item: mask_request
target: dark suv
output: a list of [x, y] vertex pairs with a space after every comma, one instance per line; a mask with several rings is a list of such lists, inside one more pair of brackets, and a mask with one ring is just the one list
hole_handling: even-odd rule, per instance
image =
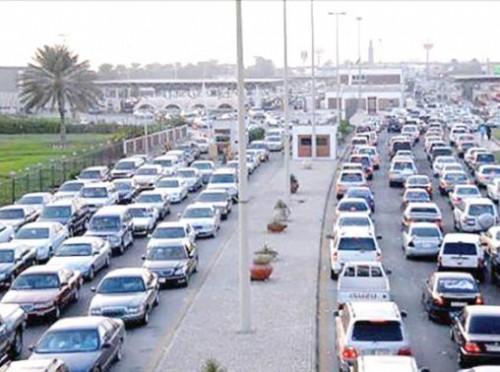
[[79, 202], [78, 199], [61, 199], [46, 205], [43, 209], [40, 217], [37, 221], [55, 221], [67, 226], [70, 236], [82, 234], [86, 231], [87, 225], [91, 217], [92, 213], [87, 205]]

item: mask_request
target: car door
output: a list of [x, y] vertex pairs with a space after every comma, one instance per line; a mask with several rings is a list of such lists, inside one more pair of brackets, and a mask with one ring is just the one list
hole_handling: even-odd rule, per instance
[[144, 279], [146, 287], [146, 302], [150, 309], [154, 306], [153, 305], [156, 295], [157, 287], [157, 283], [155, 275], [149, 272], [145, 274]]
[[64, 305], [66, 305], [69, 303], [73, 290], [72, 291], [70, 280], [72, 272], [66, 269], [61, 269], [59, 272], [59, 278], [60, 284], [59, 297], [60, 301], [59, 302]]
[[184, 244], [185, 252], [186, 250], [187, 260], [188, 274], [190, 275], [193, 273], [196, 266], [197, 256], [196, 248], [194, 244], [190, 243], [186, 243], [188, 244]]
[[[103, 370], [107, 370], [111, 364], [113, 360], [116, 349], [116, 343], [114, 339], [114, 333], [116, 333], [112, 326], [108, 320], [104, 320], [99, 324], [98, 328], [98, 332], [100, 340], [100, 350], [99, 355], [96, 362]], [[106, 346], [103, 345], [110, 345]]]

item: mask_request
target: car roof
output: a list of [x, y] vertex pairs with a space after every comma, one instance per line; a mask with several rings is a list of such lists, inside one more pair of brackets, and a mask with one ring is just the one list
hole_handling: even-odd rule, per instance
[[21, 198], [20, 199], [27, 196], [52, 196], [52, 193], [48, 192], [31, 192], [33, 193], [29, 193], [23, 194]]
[[48, 330], [69, 329], [95, 328], [105, 320], [108, 318], [100, 316], [80, 316], [78, 317], [69, 317], [61, 319], [54, 323]]
[[207, 208], [211, 209], [213, 208], [211, 204], [209, 204], [201, 202], [194, 202], [186, 207], [186, 209], [197, 208]]
[[428, 228], [439, 229], [439, 228], [435, 223], [429, 222], [412, 222], [409, 227], [410, 229], [415, 228]]
[[129, 267], [125, 268], [121, 268], [113, 270], [109, 272], [105, 275], [105, 278], [113, 277], [128, 276], [142, 276], [147, 273], [149, 272], [149, 270], [144, 268], [136, 268]]
[[154, 208], [154, 207], [147, 203], [131, 203], [133, 204], [129, 204], [125, 207], [127, 207], [127, 210], [134, 208], [155, 209]]
[[92, 166], [90, 167], [85, 168], [81, 171], [83, 172], [83, 171], [100, 170], [106, 170], [109, 168], [105, 166]]
[[469, 279], [473, 281], [475, 281], [474, 277], [470, 273], [466, 272], [460, 272], [444, 271], [440, 271], [438, 272], [434, 272], [433, 275], [436, 279], [443, 279], [447, 278], [452, 279]]
[[440, 209], [439, 208], [436, 203], [432, 202], [411, 202], [409, 205], [409, 207], [432, 207], [438, 209]]
[[158, 156], [153, 159], [153, 161], [156, 160], [177, 160], [177, 156], [173, 155], [160, 155], [162, 156]]
[[389, 301], [385, 302], [381, 301], [360, 301], [358, 302], [353, 302], [349, 303], [349, 307], [350, 306], [355, 319], [356, 320], [388, 320], [401, 321], [400, 312], [395, 302]]
[[344, 197], [339, 201], [337, 205], [341, 205], [340, 204], [353, 202], [358, 203], [365, 203], [366, 205], [366, 201], [364, 198], [354, 197]]
[[173, 227], [177, 227], [182, 226], [180, 227], [185, 227], [189, 224], [187, 222], [178, 220], [180, 221], [167, 221], [159, 223], [156, 227], [156, 229], [163, 228]]
[[490, 305], [472, 305], [466, 307], [468, 313], [472, 315], [492, 315], [500, 317], [500, 306]]
[[233, 175], [235, 174], [235, 170], [233, 168], [223, 167], [225, 168], [220, 168], [215, 170], [213, 173], [214, 174], [228, 174], [228, 173]]
[[62, 225], [58, 222], [52, 221], [36, 221], [28, 223], [21, 227], [21, 229], [26, 228], [40, 227], [43, 228], [50, 228], [54, 226], [55, 225]]
[[72, 205], [75, 203], [75, 199], [71, 198], [66, 198], [62, 199], [59, 199], [51, 202], [46, 205], [47, 206], [67, 206]]
[[375, 238], [370, 230], [365, 227], [357, 226], [344, 226], [340, 228], [339, 233], [340, 237], [353, 238], [351, 237], [357, 238], [361, 237], [365, 238], [367, 237], [371, 238]]
[[111, 214], [122, 213], [126, 211], [127, 210], [127, 206], [123, 205], [111, 205], [107, 206], [104, 206], [97, 210], [97, 212], [93, 215], [100, 215]]
[[76, 237], [71, 237], [67, 239], [62, 243], [64, 244], [90, 244], [103, 241], [103, 239], [99, 237], [91, 236], [80, 236]]
[[162, 166], [158, 164], [145, 163], [139, 167], [139, 169], [148, 168], [161, 169], [162, 167]]
[[110, 182], [92, 182], [94, 183], [90, 183], [83, 186], [83, 188], [91, 188], [108, 187], [112, 186], [114, 185]]
[[462, 201], [466, 204], [483, 204], [494, 205], [493, 201], [491, 199], [484, 197], [479, 197], [475, 198], [467, 198]]
[[474, 243], [478, 243], [479, 241], [479, 235], [471, 233], [447, 233], [444, 237], [443, 243], [444, 242], [457, 242]]
[[145, 190], [140, 192], [139, 196], [142, 195], [148, 195], [165, 194], [164, 192], [159, 189], [154, 189], [152, 190]]
[[215, 188], [211, 189], [207, 189], [202, 191], [198, 196], [204, 194], [211, 194], [215, 193], [220, 194], [228, 194], [226, 190], [224, 189], [220, 189]]
[[36, 265], [30, 267], [23, 271], [20, 275], [30, 274], [45, 273], [49, 273], [47, 274], [53, 273], [57, 273], [61, 270], [62, 266], [52, 265]]

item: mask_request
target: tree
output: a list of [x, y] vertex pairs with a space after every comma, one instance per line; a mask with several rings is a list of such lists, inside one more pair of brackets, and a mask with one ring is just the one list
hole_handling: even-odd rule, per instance
[[79, 61], [79, 56], [73, 53], [64, 45], [46, 46], [36, 50], [33, 63], [29, 63], [21, 81], [21, 100], [27, 109], [40, 109], [49, 105], [52, 109], [57, 108], [60, 118], [60, 143], [63, 148], [67, 145], [65, 118], [67, 110], [72, 111], [77, 109], [82, 110], [96, 104], [99, 97], [99, 91], [94, 83], [95, 73], [90, 70], [88, 61]]
[[115, 75], [114, 67], [112, 64], [108, 63], [104, 63], [99, 66], [98, 71], [99, 75], [103, 78], [109, 79], [110, 78], [114, 78], [116, 74]]
[[275, 66], [272, 60], [263, 58], [264, 57], [256, 56], [255, 59], [255, 64], [251, 66], [246, 69], [246, 75], [251, 78], [271, 78], [275, 77], [276, 71]]

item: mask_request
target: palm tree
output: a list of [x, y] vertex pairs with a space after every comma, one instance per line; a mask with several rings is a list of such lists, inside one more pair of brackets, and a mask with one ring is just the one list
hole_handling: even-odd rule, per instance
[[30, 63], [21, 80], [21, 100], [27, 109], [40, 109], [49, 105], [52, 109], [57, 108], [60, 118], [60, 146], [66, 146], [66, 135], [65, 114], [74, 110], [83, 110], [97, 103], [99, 96], [99, 91], [93, 82], [95, 78], [95, 73], [89, 69], [89, 61], [79, 61], [79, 56], [73, 53], [64, 45], [47, 46], [37, 49], [34, 59], [34, 63]]

